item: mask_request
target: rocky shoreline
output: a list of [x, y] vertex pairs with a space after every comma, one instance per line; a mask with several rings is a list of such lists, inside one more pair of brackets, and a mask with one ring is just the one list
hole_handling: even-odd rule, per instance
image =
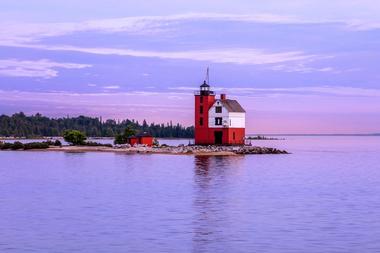
[[0, 142], [0, 150], [29, 151], [53, 151], [76, 152], [110, 152], [125, 153], [162, 154], [185, 155], [233, 155], [266, 154], [288, 154], [287, 151], [274, 148], [262, 147], [249, 145], [241, 146], [226, 146], [210, 145], [206, 146], [192, 145], [186, 145], [182, 144], [177, 146], [169, 146], [164, 144], [158, 146], [136, 145], [132, 146], [128, 144], [117, 145], [96, 143], [94, 142], [88, 142], [81, 146], [69, 145], [62, 145], [60, 141], [56, 140], [55, 142], [51, 141], [40, 142], [20, 143], [22, 142], [6, 143]]
[[207, 155], [211, 156], [226, 155], [244, 155], [257, 154], [255, 155], [264, 154], [289, 154], [287, 151], [274, 148], [261, 147], [255, 146], [193, 146], [195, 145], [184, 146], [186, 145], [172, 146], [148, 147], [143, 145], [133, 146], [133, 147], [125, 145], [119, 145], [112, 147], [105, 147], [73, 146], [51, 147], [48, 148], [47, 151], [54, 151], [77, 152], [113, 152], [117, 153], [144, 154], [162, 154], [185, 155]]

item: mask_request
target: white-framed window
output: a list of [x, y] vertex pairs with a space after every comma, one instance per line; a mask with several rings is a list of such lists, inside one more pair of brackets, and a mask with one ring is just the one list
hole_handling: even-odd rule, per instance
[[216, 117], [215, 120], [215, 125], [222, 125], [222, 117]]
[[215, 109], [215, 113], [222, 113], [222, 107], [220, 106], [216, 106]]

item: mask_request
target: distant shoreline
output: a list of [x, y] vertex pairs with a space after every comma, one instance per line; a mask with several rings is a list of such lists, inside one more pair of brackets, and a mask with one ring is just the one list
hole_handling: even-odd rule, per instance
[[[266, 134], [264, 135], [259, 135], [264, 137], [271, 136], [279, 137], [283, 136], [283, 137], [287, 136], [292, 137], [292, 136], [297, 137], [380, 137], [380, 134]], [[8, 137], [0, 136], [0, 140], [24, 140], [55, 139], [63, 139], [62, 137], [58, 136], [54, 136], [32, 137], [28, 138], [24, 137]], [[157, 139], [174, 140], [190, 140], [195, 138], [191, 138], [163, 137], [157, 137]], [[114, 137], [88, 137], [88, 139], [95, 139], [93, 140], [100, 139], [114, 139]], [[250, 134], [246, 136], [247, 140], [250, 138], [258, 136], [257, 134]], [[258, 140], [256, 139], [250, 139], [253, 140]], [[283, 140], [281, 139], [276, 139], [279, 140]]]
[[[351, 137], [380, 137], [380, 134], [260, 134], [260, 136], [290, 136], [309, 137], [346, 137], [344, 136]], [[249, 137], [259, 136], [256, 134], [250, 134], [246, 136]]]

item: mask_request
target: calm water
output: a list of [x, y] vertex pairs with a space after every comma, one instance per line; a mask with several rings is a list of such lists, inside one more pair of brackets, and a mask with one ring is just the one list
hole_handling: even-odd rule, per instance
[[288, 149], [294, 154], [277, 156], [207, 157], [161, 155], [129, 155], [105, 153], [16, 152], [9, 151], [0, 153], [0, 252], [218, 252], [380, 252], [380, 137], [288, 137], [285, 141], [264, 141], [256, 143]]

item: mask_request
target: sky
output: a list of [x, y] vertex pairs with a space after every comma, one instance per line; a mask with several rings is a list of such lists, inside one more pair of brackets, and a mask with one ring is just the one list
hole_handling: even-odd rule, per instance
[[246, 110], [247, 132], [259, 134], [373, 133], [380, 132], [380, 15], [380, 2], [368, 0], [352, 1], [302, 0], [237, 0], [233, 1], [213, 0], [172, 1], [167, 0], [125, 1], [113, 0], [101, 1], [1, 0], [0, 5], [0, 114], [11, 114], [22, 111], [28, 114], [40, 113], [52, 117], [86, 115], [114, 119], [135, 119], [158, 123], [173, 121], [189, 126], [193, 124], [194, 112], [194, 92], [204, 80], [206, 68], [210, 67], [210, 84], [217, 93], [227, 93], [228, 98], [237, 99]]

